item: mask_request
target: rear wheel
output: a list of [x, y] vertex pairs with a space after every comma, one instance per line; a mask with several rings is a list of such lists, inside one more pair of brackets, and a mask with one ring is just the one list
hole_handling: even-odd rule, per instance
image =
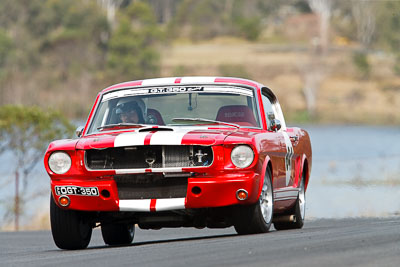
[[251, 205], [242, 206], [238, 206], [236, 211], [234, 227], [238, 234], [246, 234], [265, 233], [269, 231], [272, 222], [273, 214], [273, 194], [270, 170], [267, 170], [264, 181], [261, 193], [259, 199], [255, 204]]
[[134, 237], [135, 231], [135, 227], [133, 224], [125, 223], [120, 223], [116, 224], [106, 224], [101, 226], [101, 230], [103, 239], [106, 244], [111, 245], [127, 245], [132, 243]]
[[305, 207], [306, 203], [305, 194], [305, 175], [303, 174], [299, 190], [299, 194], [295, 204], [291, 212], [290, 211], [290, 215], [294, 215], [294, 220], [289, 222], [275, 222], [273, 227], [277, 230], [299, 229], [303, 228], [305, 217]]
[[51, 195], [50, 200], [50, 212], [51, 228], [53, 239], [57, 247], [64, 249], [83, 249], [87, 247], [90, 241], [92, 233], [92, 229], [91, 225], [89, 221], [89, 217], [84, 212], [72, 210], [64, 210], [58, 207], [54, 201], [53, 197]]

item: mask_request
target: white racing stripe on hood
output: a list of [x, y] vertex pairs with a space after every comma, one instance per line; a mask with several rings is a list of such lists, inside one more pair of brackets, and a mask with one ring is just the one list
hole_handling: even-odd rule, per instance
[[184, 134], [185, 135], [189, 132], [187, 131], [176, 131], [172, 132], [160, 131], [153, 134], [150, 141], [150, 145], [181, 145]]
[[161, 131], [155, 132], [152, 136], [150, 141], [150, 145], [181, 145], [183, 137], [188, 133], [192, 131], [199, 130], [206, 130], [209, 128], [207, 127], [198, 127], [200, 126], [195, 127], [191, 126], [193, 127], [170, 127], [174, 130], [172, 131]]
[[146, 136], [148, 133], [149, 132], [141, 132], [143, 133], [137, 132], [130, 132], [128, 133], [123, 133], [117, 136], [114, 141], [114, 147], [134, 146], [143, 145], [144, 145], [144, 141]]
[[183, 137], [188, 133], [192, 131], [199, 130], [206, 130], [209, 128], [206, 126], [192, 126], [190, 127], [171, 127], [172, 131], [157, 131], [156, 127], [155, 130], [154, 128], [155, 133], [147, 132], [149, 131], [143, 132], [137, 132], [123, 133], [117, 136], [114, 141], [114, 147], [134, 146], [143, 145], [147, 135], [151, 134], [150, 145], [181, 145]]

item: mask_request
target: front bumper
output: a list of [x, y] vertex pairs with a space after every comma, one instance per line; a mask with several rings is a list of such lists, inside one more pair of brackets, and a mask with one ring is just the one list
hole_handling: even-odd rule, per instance
[[[128, 199], [120, 200], [118, 196], [118, 189], [116, 183], [112, 178], [80, 179], [51, 179], [51, 185], [52, 193], [56, 203], [60, 206], [58, 201], [60, 197], [64, 195], [68, 196], [70, 202], [66, 209], [90, 211], [127, 211], [150, 212], [199, 208], [205, 208], [220, 207], [239, 204], [250, 204], [256, 202], [258, 198], [260, 181], [261, 178], [259, 174], [252, 172], [234, 173], [220, 175], [188, 178], [188, 184], [185, 198], [151, 199]], [[65, 192], [55, 191], [55, 186], [72, 186], [85, 188], [89, 188], [97, 187], [99, 196], [79, 195], [73, 194], [73, 192]], [[248, 197], [244, 200], [238, 200], [236, 195], [239, 188], [248, 192]]]

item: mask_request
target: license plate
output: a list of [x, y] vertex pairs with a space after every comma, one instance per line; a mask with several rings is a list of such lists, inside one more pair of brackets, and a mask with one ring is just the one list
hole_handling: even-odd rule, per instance
[[99, 192], [97, 187], [89, 187], [69, 186], [55, 186], [55, 191], [56, 195], [74, 195], [93, 196], [99, 196]]

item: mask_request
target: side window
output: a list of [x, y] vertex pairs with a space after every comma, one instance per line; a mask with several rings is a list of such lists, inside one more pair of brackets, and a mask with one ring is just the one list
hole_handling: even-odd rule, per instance
[[272, 120], [276, 119], [275, 118], [275, 114], [271, 102], [268, 97], [263, 94], [262, 95], [262, 100], [265, 114], [265, 118], [266, 118], [268, 130], [270, 130], [272, 124]]

